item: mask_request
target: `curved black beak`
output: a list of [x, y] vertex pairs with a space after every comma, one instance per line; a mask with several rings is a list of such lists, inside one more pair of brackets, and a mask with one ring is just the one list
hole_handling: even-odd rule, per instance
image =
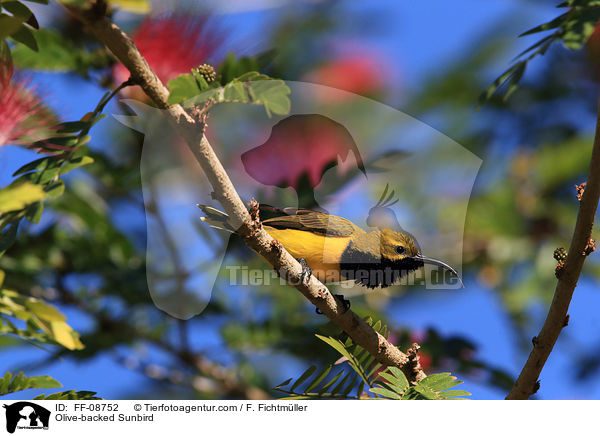
[[459, 280], [462, 287], [464, 288], [464, 284], [460, 276], [457, 272], [457, 271], [447, 264], [439, 260], [432, 258], [427, 257], [422, 255], [423, 254], [418, 254], [411, 259], [415, 259], [414, 260], [434, 265], [440, 266], [452, 272]]

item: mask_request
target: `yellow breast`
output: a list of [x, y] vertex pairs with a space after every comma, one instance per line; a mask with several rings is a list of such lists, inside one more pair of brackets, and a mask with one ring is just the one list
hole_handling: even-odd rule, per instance
[[340, 259], [344, 251], [347, 247], [351, 239], [350, 237], [343, 237], [327, 236], [311, 232], [292, 229], [276, 229], [265, 225], [265, 230], [275, 239], [279, 241], [289, 253], [297, 259], [304, 258], [316, 277], [323, 282], [335, 282], [340, 281]]

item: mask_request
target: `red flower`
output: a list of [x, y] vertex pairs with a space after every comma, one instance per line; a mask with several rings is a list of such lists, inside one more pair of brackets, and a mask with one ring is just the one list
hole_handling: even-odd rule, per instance
[[28, 88], [27, 83], [19, 77], [15, 77], [12, 62], [5, 55], [0, 61], [0, 146], [7, 144], [16, 144], [28, 146], [33, 143], [49, 136], [52, 126], [57, 125], [57, 120], [49, 109], [44, 105], [32, 89]]
[[242, 154], [241, 159], [247, 173], [257, 181], [266, 185], [286, 187], [290, 186], [296, 188], [302, 176], [307, 176], [310, 185], [315, 188], [320, 182], [324, 171], [329, 167], [338, 164], [338, 157], [345, 165], [340, 166], [343, 173], [355, 162], [347, 159], [350, 152], [353, 152], [358, 167], [364, 172], [364, 168], [359, 151], [351, 135], [344, 126], [324, 116], [312, 114], [313, 115], [294, 115], [286, 118], [274, 126], [270, 137], [265, 143]]
[[[208, 24], [208, 16], [186, 15], [172, 15], [164, 17], [150, 17], [146, 18], [132, 36], [133, 41], [154, 72], [164, 84], [181, 74], [189, 73], [191, 69], [200, 65], [219, 52], [223, 44], [223, 38], [215, 33]], [[122, 64], [117, 64], [114, 68], [114, 78], [120, 84], [129, 78], [129, 73]], [[124, 89], [129, 97], [138, 97], [144, 98], [139, 87], [130, 87]]]
[[369, 95], [381, 91], [385, 84], [385, 67], [380, 60], [369, 54], [350, 54], [337, 58], [306, 75], [306, 80], [324, 85], [341, 89], [362, 95]]

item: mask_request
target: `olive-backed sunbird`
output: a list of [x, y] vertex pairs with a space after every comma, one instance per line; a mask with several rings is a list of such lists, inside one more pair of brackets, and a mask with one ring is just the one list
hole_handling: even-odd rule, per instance
[[[419, 251], [413, 238], [404, 232], [383, 228], [367, 232], [346, 219], [320, 212], [304, 209], [285, 208], [282, 215], [262, 221], [263, 227], [275, 240], [279, 241], [288, 252], [297, 259], [303, 259], [314, 275], [325, 284], [351, 280], [360, 285], [370, 288], [391, 286], [406, 274], [422, 267], [427, 263], [440, 266], [450, 271], [462, 282], [458, 273], [450, 266], [439, 260], [423, 256]], [[200, 219], [215, 228], [236, 233], [228, 222], [229, 218], [227, 214], [211, 207], [198, 204], [205, 216]]]

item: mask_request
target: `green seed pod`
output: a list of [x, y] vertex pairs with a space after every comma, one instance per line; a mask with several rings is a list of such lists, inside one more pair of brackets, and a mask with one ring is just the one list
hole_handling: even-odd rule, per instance
[[216, 79], [216, 72], [214, 68], [210, 65], [208, 64], [203, 64], [198, 67], [197, 67], [196, 71], [205, 79], [208, 84]]

